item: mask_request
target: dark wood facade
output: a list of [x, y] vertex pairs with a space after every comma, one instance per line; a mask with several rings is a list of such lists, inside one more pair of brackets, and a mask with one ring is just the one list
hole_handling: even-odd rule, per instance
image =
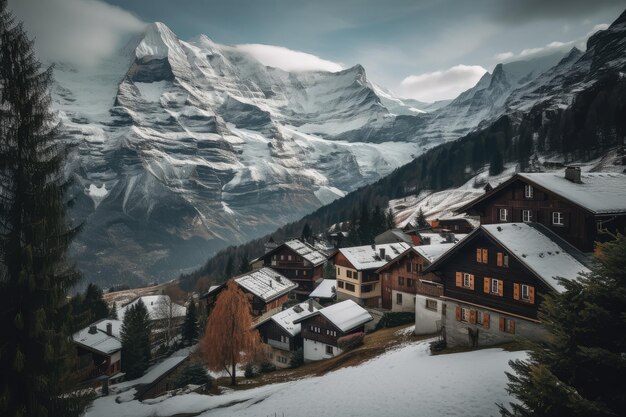
[[391, 310], [395, 301], [392, 297], [393, 291], [398, 291], [414, 295], [419, 294], [437, 297], [443, 295], [443, 289], [439, 286], [422, 282], [423, 281], [430, 281], [439, 283], [440, 279], [437, 274], [430, 272], [424, 273], [423, 271], [430, 263], [427, 259], [412, 250], [408, 250], [392, 262], [377, 271], [381, 278], [382, 294], [382, 308]]
[[[474, 235], [450, 252], [443, 261], [433, 264], [433, 272], [440, 276], [444, 285], [444, 297], [516, 316], [533, 320], [537, 319], [538, 307], [544, 294], [554, 291], [511, 255], [507, 250], [485, 234], [482, 230], [478, 230]], [[527, 286], [529, 296], [526, 300], [522, 296], [522, 285]], [[499, 281], [497, 287], [493, 285], [493, 280]]]
[[[243, 287], [239, 286], [239, 287], [246, 295], [249, 301], [251, 314], [255, 317], [259, 317], [269, 311], [280, 308], [283, 304], [289, 300], [289, 293], [284, 294], [276, 298], [266, 302], [266, 301], [252, 293]], [[206, 294], [204, 297], [206, 303], [207, 317], [211, 313], [219, 296], [224, 289], [226, 289], [226, 282], [213, 291]]]
[[364, 325], [356, 327], [347, 332], [343, 332], [324, 316], [322, 314], [318, 314], [301, 321], [301, 335], [303, 339], [313, 340], [330, 346], [338, 347], [337, 340], [342, 337], [353, 333], [364, 332]]
[[338, 300], [352, 299], [362, 305], [369, 307], [380, 307], [381, 287], [380, 280], [376, 268], [364, 269], [357, 269], [346, 257], [343, 253], [337, 252], [333, 257], [333, 261], [336, 269], [337, 289], [337, 296]]
[[431, 221], [431, 227], [436, 231], [446, 230], [455, 233], [466, 234], [471, 232], [474, 228], [470, 222], [466, 219], [460, 218], [452, 218], [450, 219], [436, 219]]
[[256, 327], [260, 335], [263, 342], [275, 348], [292, 352], [302, 347], [302, 338], [301, 334], [293, 336], [273, 320], [268, 320]]
[[323, 278], [323, 263], [319, 265], [314, 265], [305, 259], [292, 249], [285, 245], [282, 245], [259, 258], [263, 262], [263, 266], [269, 267], [277, 271], [285, 277], [298, 284], [298, 286], [293, 292], [298, 300], [305, 300], [308, 296], [315, 288], [318, 281]]
[[[584, 252], [591, 252], [594, 248], [594, 242], [598, 241], [602, 242], [610, 239], [610, 235], [600, 232], [600, 228], [605, 231], [626, 233], [626, 214], [596, 215], [554, 193], [535, 184], [523, 177], [515, 176], [510, 180], [489, 192], [484, 196], [459, 209], [473, 215], [479, 215], [481, 224], [505, 223], [531, 221], [542, 224], [580, 250]], [[506, 219], [501, 218], [501, 210], [507, 210]], [[560, 213], [558, 222], [554, 222], [555, 213]], [[527, 186], [532, 187], [531, 191], [527, 193]]]

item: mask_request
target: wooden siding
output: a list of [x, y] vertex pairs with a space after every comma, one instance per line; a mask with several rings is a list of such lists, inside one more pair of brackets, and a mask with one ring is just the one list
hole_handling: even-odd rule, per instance
[[293, 291], [296, 295], [298, 299], [306, 299], [308, 295], [314, 290], [316, 282], [323, 277], [323, 264], [315, 267], [287, 246], [282, 246], [273, 253], [262, 256], [263, 265], [271, 268], [277, 271], [287, 278], [298, 284], [298, 288]]
[[302, 347], [302, 339], [301, 335], [297, 335], [292, 337], [287, 331], [278, 325], [272, 320], [271, 319], [257, 327], [257, 331], [258, 330], [263, 342], [267, 344], [269, 339], [279, 341], [281, 341], [281, 337], [287, 337], [288, 341], [289, 351], [294, 351], [301, 347]]
[[[476, 237], [454, 253], [441, 266], [437, 272], [442, 278], [444, 285], [444, 296], [482, 306], [529, 318], [536, 319], [538, 307], [544, 294], [552, 291], [548, 286], [538, 279], [522, 264], [514, 258], [503, 248], [495, 244], [481, 232]], [[534, 288], [534, 303], [514, 299], [515, 283], [528, 285]], [[484, 277], [502, 280], [502, 286], [497, 289], [502, 295], [497, 295], [485, 292]], [[473, 274], [473, 289], [457, 286], [457, 272]], [[477, 249], [486, 249], [488, 254], [488, 260], [487, 264], [477, 262]], [[498, 266], [498, 251], [509, 256], [509, 267]]]
[[[301, 334], [302, 338], [312, 340], [337, 347], [337, 339], [346, 335], [364, 331], [364, 325], [360, 326], [346, 333], [343, 332], [335, 326], [321, 314], [315, 316], [301, 322]], [[310, 330], [311, 326], [320, 327], [320, 333]], [[327, 334], [328, 330], [337, 332], [335, 337]]]

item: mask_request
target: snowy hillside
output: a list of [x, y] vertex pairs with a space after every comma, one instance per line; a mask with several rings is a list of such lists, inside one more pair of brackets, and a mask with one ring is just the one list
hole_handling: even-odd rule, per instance
[[[150, 400], [143, 403], [136, 401], [116, 403], [116, 395], [97, 399], [87, 413], [86, 417], [115, 416], [142, 417], [182, 415], [217, 416], [262, 416], [277, 415], [311, 417], [322, 415], [334, 416], [340, 411], [345, 415], [357, 415], [363, 417], [377, 417], [391, 415], [395, 417], [426, 417], [435, 415], [481, 417], [499, 414], [496, 404], [507, 404], [511, 399], [506, 392], [506, 377], [504, 372], [510, 370], [507, 361], [526, 358], [525, 352], [509, 352], [498, 349], [487, 349], [464, 353], [430, 356], [427, 343], [421, 342], [404, 346], [357, 367], [346, 368], [322, 376], [303, 379], [293, 382], [270, 385], [248, 390], [240, 390], [218, 396], [206, 396], [193, 394]], [[446, 401], [440, 401], [445, 395]]]

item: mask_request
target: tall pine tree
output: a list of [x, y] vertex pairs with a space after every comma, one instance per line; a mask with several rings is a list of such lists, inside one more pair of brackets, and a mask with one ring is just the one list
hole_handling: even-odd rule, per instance
[[500, 410], [503, 416], [554, 417], [564, 416], [579, 417], [605, 417], [626, 415], [626, 288], [626, 237], [618, 235], [617, 240], [600, 245], [596, 258], [597, 262], [589, 274], [574, 281], [563, 281], [565, 292], [548, 298], [542, 305], [539, 316], [552, 337], [544, 343], [530, 344], [529, 360], [510, 362], [515, 373], [506, 374], [510, 381], [508, 390], [520, 401]]
[[82, 414], [86, 404], [75, 392], [71, 375], [75, 358], [75, 349], [71, 342], [71, 307], [67, 300], [67, 292], [78, 282], [80, 275], [67, 261], [67, 251], [75, 230], [71, 229], [65, 216], [67, 183], [63, 175], [66, 150], [59, 138], [54, 116], [51, 112], [49, 92], [52, 74], [51, 68], [44, 71], [34, 55], [33, 46], [21, 24], [16, 23], [7, 8], [6, 1], [0, 0], [0, 307], [0, 328], [2, 332], [0, 343], [0, 416], [72, 416]]
[[149, 365], [151, 358], [151, 348], [150, 341], [151, 327], [149, 314], [145, 305], [140, 299], [137, 303], [131, 306], [125, 313], [120, 334], [122, 341], [122, 368], [126, 375], [126, 379], [134, 379], [142, 376]]
[[191, 300], [187, 309], [185, 318], [181, 329], [183, 343], [187, 346], [191, 345], [197, 341], [199, 335], [198, 320], [197, 310], [195, 302]]

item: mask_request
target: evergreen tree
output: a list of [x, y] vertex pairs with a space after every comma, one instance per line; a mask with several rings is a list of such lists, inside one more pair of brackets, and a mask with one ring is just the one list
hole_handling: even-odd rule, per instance
[[507, 373], [510, 382], [507, 390], [520, 401], [506, 408], [501, 407], [501, 415], [506, 416], [523, 416], [552, 417], [564, 416], [581, 417], [626, 416], [626, 355], [626, 242], [626, 237], [619, 235], [615, 241], [602, 244], [596, 254], [596, 261], [590, 273], [574, 281], [563, 280], [564, 292], [547, 298], [540, 308], [540, 318], [552, 337], [545, 342], [529, 344], [530, 350], [529, 361], [516, 360], [510, 363], [515, 373]]
[[141, 299], [126, 311], [121, 329], [122, 349], [122, 369], [126, 374], [126, 379], [134, 379], [142, 376], [149, 365], [151, 358], [151, 350], [150, 339], [151, 327], [150, 318], [146, 306]]
[[234, 274], [235, 270], [233, 269], [235, 268], [234, 263], [234, 258], [231, 254], [228, 258], [224, 271], [225, 277], [227, 279], [231, 278]]
[[108, 306], [103, 297], [103, 291], [99, 287], [94, 284], [90, 283], [87, 288], [83, 300], [83, 310], [89, 312], [89, 321], [90, 323], [109, 317], [110, 312]]
[[385, 212], [386, 229], [389, 230], [395, 228], [395, 223], [393, 215], [391, 208]]
[[502, 154], [499, 148], [496, 146], [491, 158], [489, 170], [489, 174], [493, 176], [493, 175], [497, 175], [501, 173], [504, 169], [504, 165], [503, 158]]
[[303, 241], [310, 242], [311, 239], [313, 234], [312, 230], [308, 222], [304, 225], [301, 235], [301, 238]]
[[373, 238], [386, 230], [387, 230], [387, 224], [385, 214], [381, 208], [379, 204], [376, 204], [374, 210], [372, 214], [372, 232]]
[[420, 206], [418, 213], [417, 219], [416, 220], [418, 229], [419, 228], [424, 228], [429, 227], [429, 225], [427, 221], [423, 211], [421, 207]]
[[336, 279], [336, 270], [334, 264], [329, 261], [327, 261], [324, 266], [323, 277], [326, 279]]
[[199, 335], [198, 322], [197, 311], [195, 302], [191, 300], [188, 307], [181, 331], [183, 343], [187, 346], [191, 345], [197, 341]]
[[0, 2], [0, 277], [0, 385], [0, 416], [75, 416], [83, 413], [87, 398], [77, 396], [71, 375], [75, 359], [75, 349], [71, 342], [72, 315], [66, 293], [79, 281], [80, 275], [67, 261], [68, 246], [77, 231], [70, 228], [65, 213], [67, 184], [63, 174], [64, 162], [67, 151], [58, 137], [58, 132], [50, 106], [49, 88], [51, 84], [52, 69], [43, 70], [34, 55], [33, 45], [20, 24], [16, 24], [4, 1]]
[[249, 261], [248, 257], [245, 253], [242, 258], [241, 263], [239, 270], [239, 273], [242, 274], [249, 272], [252, 268]]
[[117, 320], [118, 320], [118, 314], [116, 302], [114, 301], [111, 307], [108, 318], [110, 319]]
[[372, 225], [369, 210], [369, 208], [365, 202], [361, 205], [361, 211], [359, 219], [359, 227], [358, 231], [359, 239], [359, 244], [362, 245], [373, 243]]

